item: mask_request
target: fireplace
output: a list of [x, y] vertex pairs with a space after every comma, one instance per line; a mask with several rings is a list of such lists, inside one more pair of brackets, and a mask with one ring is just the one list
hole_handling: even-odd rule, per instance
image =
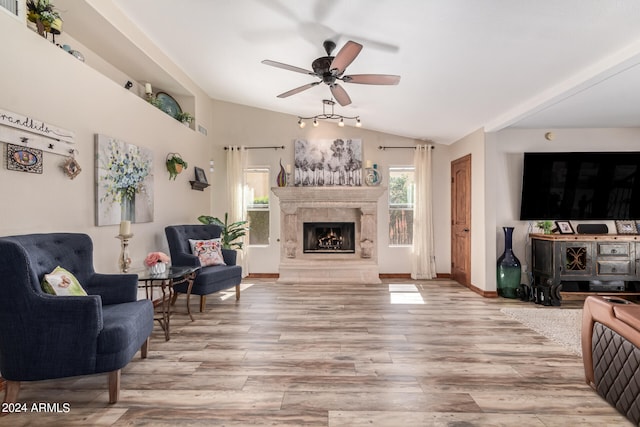
[[355, 222], [305, 222], [303, 225], [303, 253], [322, 253], [326, 254], [343, 253], [355, 253]]
[[280, 210], [280, 258], [278, 283], [380, 283], [377, 259], [377, 214], [378, 200], [385, 190], [382, 186], [363, 187], [359, 186], [349, 187], [273, 187], [272, 190], [279, 200]]

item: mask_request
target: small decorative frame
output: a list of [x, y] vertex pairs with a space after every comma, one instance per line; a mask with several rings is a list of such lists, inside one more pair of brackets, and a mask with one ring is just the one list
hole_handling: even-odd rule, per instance
[[63, 163], [62, 167], [63, 171], [70, 179], [74, 179], [81, 171], [82, 170], [75, 158], [71, 157], [70, 157]]
[[617, 220], [615, 221], [616, 229], [618, 234], [636, 234], [637, 232], [636, 222], [632, 220]]
[[573, 234], [575, 233], [570, 222], [568, 221], [555, 221], [556, 226], [560, 234]]
[[18, 171], [41, 174], [43, 173], [43, 151], [38, 149], [24, 147], [7, 143], [6, 145], [7, 155], [7, 169], [10, 170]]
[[195, 175], [195, 181], [190, 181], [192, 189], [202, 191], [209, 186], [206, 176], [206, 175], [203, 169], [198, 167], [194, 167]]
[[197, 181], [201, 183], [208, 184], [208, 182], [206, 176], [206, 175], [203, 169], [198, 167], [196, 167], [194, 168], [195, 172], [195, 176]]

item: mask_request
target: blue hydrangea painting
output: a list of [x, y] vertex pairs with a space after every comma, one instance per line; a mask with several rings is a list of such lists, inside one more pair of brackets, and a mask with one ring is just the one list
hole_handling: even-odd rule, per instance
[[107, 136], [98, 134], [96, 140], [96, 226], [119, 224], [121, 221], [142, 222], [153, 222], [153, 158], [151, 150]]

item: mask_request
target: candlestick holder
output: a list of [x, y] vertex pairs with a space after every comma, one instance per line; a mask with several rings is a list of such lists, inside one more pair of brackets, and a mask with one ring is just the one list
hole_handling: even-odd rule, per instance
[[131, 259], [129, 255], [128, 245], [130, 240], [133, 236], [133, 234], [121, 235], [121, 234], [115, 237], [121, 240], [121, 251], [119, 259], [119, 265], [121, 273], [127, 273], [130, 267], [131, 263]]

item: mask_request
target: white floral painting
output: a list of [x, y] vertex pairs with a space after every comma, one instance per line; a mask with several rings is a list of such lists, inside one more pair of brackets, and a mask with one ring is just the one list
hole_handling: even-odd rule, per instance
[[128, 220], [132, 222], [152, 222], [154, 213], [153, 186], [153, 161], [152, 151], [108, 136], [96, 134], [96, 226], [119, 224], [122, 220]]
[[362, 186], [362, 145], [360, 139], [324, 139], [322, 140], [296, 140], [294, 145], [295, 153], [295, 164], [294, 185], [299, 186]]

